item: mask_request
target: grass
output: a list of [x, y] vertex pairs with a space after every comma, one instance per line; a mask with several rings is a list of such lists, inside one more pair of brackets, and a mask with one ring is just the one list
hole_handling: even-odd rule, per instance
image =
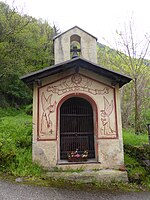
[[[145, 144], [148, 144], [148, 135], [146, 134], [135, 135], [133, 131], [131, 130], [123, 130], [123, 138], [125, 150], [125, 152], [129, 152], [127, 153], [125, 153], [124, 157], [125, 165], [127, 169], [128, 175], [130, 182], [139, 184], [148, 187], [146, 188], [150, 188], [150, 175], [148, 171], [143, 167], [141, 160], [137, 159], [135, 152], [133, 152], [133, 146], [139, 153], [139, 148], [143, 148]], [[143, 158], [141, 153], [141, 158]]]
[[139, 162], [137, 162], [137, 160], [133, 157], [129, 156], [131, 155], [125, 154], [124, 156], [125, 160], [125, 164], [128, 172], [128, 175], [130, 182], [135, 183], [144, 183], [147, 175], [147, 172], [144, 167], [141, 166]]
[[123, 141], [125, 145], [128, 144], [126, 145], [139, 146], [143, 146], [144, 144], [148, 144], [148, 134], [144, 133], [146, 134], [142, 134], [138, 135], [134, 134], [133, 130], [127, 130], [123, 129]]
[[10, 108], [4, 109], [0, 107], [0, 118], [11, 116], [11, 117], [14, 116], [15, 116], [21, 113], [22, 111], [14, 109], [15, 108]]
[[28, 115], [27, 115], [22, 111], [17, 111], [13, 109], [7, 109], [5, 113], [4, 110], [0, 109], [0, 170], [6, 173], [16, 176], [33, 176], [37, 177], [41, 175], [42, 171], [43, 171], [42, 168], [32, 162], [32, 152], [31, 154], [32, 148], [32, 117]]

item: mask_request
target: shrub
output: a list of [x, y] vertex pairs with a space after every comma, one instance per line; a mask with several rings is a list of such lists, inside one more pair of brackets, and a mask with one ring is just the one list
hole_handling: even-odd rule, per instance
[[2, 114], [0, 120], [0, 167], [1, 171], [17, 176], [27, 176], [31, 175], [35, 176], [39, 176], [42, 171], [42, 169], [36, 164], [32, 163], [32, 155], [31, 151], [32, 143], [32, 117], [28, 115], [27, 115], [22, 111], [18, 111], [11, 109], [6, 110], [0, 109], [0, 113]]
[[143, 181], [145, 180], [147, 173], [147, 172], [144, 167], [142, 167], [138, 161], [133, 157], [129, 156], [131, 155], [125, 154], [125, 164], [127, 168], [129, 181], [133, 183], [134, 182], [138, 183], [139, 184]]
[[34, 176], [39, 177], [41, 175], [42, 171], [43, 171], [41, 167], [40, 167], [36, 164], [32, 162], [32, 155], [31, 148], [29, 149], [20, 149], [17, 153], [15, 158], [15, 162], [11, 163], [9, 167], [9, 171], [10, 171], [12, 175], [17, 176]]
[[24, 112], [28, 115], [32, 115], [32, 113], [33, 105], [31, 104], [29, 105], [27, 105], [24, 110], [26, 111]]

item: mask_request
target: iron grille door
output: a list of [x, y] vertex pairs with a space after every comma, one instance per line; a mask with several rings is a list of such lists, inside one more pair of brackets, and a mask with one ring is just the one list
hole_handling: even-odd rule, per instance
[[94, 142], [94, 138], [93, 117], [93, 112], [91, 104], [89, 102], [82, 98], [76, 97], [74, 97], [69, 99], [63, 103], [60, 109], [60, 158], [62, 159], [66, 159], [67, 157], [67, 152], [72, 151], [76, 151], [74, 150], [78, 149], [79, 153], [83, 153], [84, 150], [88, 150], [89, 154], [88, 158], [95, 158]]

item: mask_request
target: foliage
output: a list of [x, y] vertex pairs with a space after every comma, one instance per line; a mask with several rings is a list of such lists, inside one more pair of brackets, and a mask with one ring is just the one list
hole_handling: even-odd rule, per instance
[[38, 70], [45, 67], [53, 64], [53, 29], [46, 21], [38, 20], [29, 16], [19, 14], [15, 8], [11, 9], [6, 3], [0, 2], [0, 98], [3, 100], [0, 102], [0, 106], [5, 107], [9, 105], [17, 108], [22, 105], [27, 104], [31, 102], [32, 98], [31, 92], [29, 88], [23, 84], [19, 77], [27, 73]]
[[[144, 34], [144, 38], [142, 41], [138, 41], [136, 37], [136, 30], [134, 26], [132, 19], [128, 24], [124, 24], [124, 31], [116, 31], [116, 50], [110, 48], [103, 45], [99, 45], [98, 54], [99, 54], [98, 58], [98, 62], [111, 69], [114, 69], [124, 74], [130, 75], [133, 78], [131, 83], [123, 87], [121, 93], [122, 97], [122, 101], [123, 123], [124, 127], [131, 126], [135, 128], [135, 133], [137, 134], [142, 133], [145, 129], [145, 123], [146, 121], [144, 113], [150, 106], [150, 97], [149, 92], [150, 78], [149, 80], [150, 72], [149, 68], [150, 66], [149, 61], [145, 59], [149, 53], [150, 39], [148, 34]], [[101, 48], [102, 46], [102, 50], [100, 50]]]
[[[137, 126], [138, 130], [134, 132], [138, 133], [142, 133], [145, 132], [147, 128], [146, 124], [149, 122], [150, 110], [149, 111], [150, 105], [150, 92], [149, 94], [150, 88], [150, 78], [149, 80], [150, 73], [149, 66], [150, 68], [149, 62], [148, 60], [140, 58], [133, 57], [114, 49], [104, 45], [100, 44], [99, 43], [97, 47], [98, 59], [98, 63], [104, 67], [117, 71], [120, 73], [131, 76], [134, 80], [127, 84], [121, 88], [121, 101], [122, 115], [123, 127], [130, 128], [134, 128]], [[133, 66], [131, 68], [131, 59], [132, 61]], [[136, 100], [135, 98], [136, 95]], [[136, 119], [134, 118], [137, 117]]]
[[2, 120], [2, 118], [8, 116], [6, 117], [11, 116], [12, 117], [17, 115], [20, 114], [20, 110], [15, 110], [17, 109], [9, 107], [5, 108], [5, 109], [0, 107], [0, 120]]
[[135, 135], [134, 131], [131, 129], [125, 130], [127, 129], [123, 129], [123, 137], [124, 145], [140, 146], [143, 146], [144, 144], [148, 144], [148, 135], [146, 134]]
[[[31, 146], [32, 140], [32, 127], [31, 116], [27, 115], [22, 111], [10, 110], [11, 109], [5, 110], [0, 109], [0, 114], [2, 114], [0, 120], [0, 169], [1, 171], [9, 173], [16, 176], [38, 176], [42, 173], [42, 169], [38, 166], [36, 164], [32, 163]], [[5, 112], [5, 117], [4, 115]]]
[[25, 106], [24, 110], [27, 115], [32, 115], [33, 106], [34, 105], [30, 104], [26, 106]]
[[139, 162], [137, 162], [137, 161], [133, 156], [132, 158], [129, 154], [125, 154], [125, 163], [128, 173], [129, 181], [131, 182], [135, 182], [139, 184], [140, 183], [146, 179], [147, 172], [145, 168], [141, 166]]
[[[11, 8], [6, 4], [0, 1], [0, 100], [0, 107], [5, 107], [12, 106], [18, 109], [23, 106], [32, 103], [32, 97], [31, 90], [18, 78], [30, 72], [38, 70], [53, 64], [53, 36], [59, 33], [59, 28], [55, 26], [51, 27], [47, 21], [38, 20], [28, 15], [19, 14], [15, 8]], [[145, 57], [149, 44], [149, 40], [143, 40], [146, 42], [142, 49], [141, 55], [137, 55], [137, 51], [139, 53], [133, 45], [140, 47], [134, 40], [132, 32], [131, 28], [129, 32], [117, 32], [117, 43], [119, 45], [117, 50], [101, 44], [98, 44], [97, 48], [98, 56], [98, 64], [113, 70], [132, 76], [133, 80], [130, 84], [125, 85], [121, 90], [123, 126], [127, 128], [130, 127], [135, 128], [137, 123], [138, 129], [138, 133], [143, 133], [147, 128], [146, 123], [149, 123], [150, 109], [150, 80], [149, 78], [150, 74], [149, 66], [150, 68], [150, 63]], [[120, 44], [121, 46], [121, 38], [124, 42], [125, 48], [121, 52]], [[127, 52], [131, 52], [130, 56]]]
[[26, 149], [24, 148], [25, 149], [20, 149], [16, 154], [15, 162], [11, 163], [11, 164], [7, 170], [7, 171], [11, 172], [12, 175], [17, 176], [25, 177], [26, 176], [30, 176], [39, 177], [41, 175], [42, 171], [43, 171], [41, 167], [40, 167], [35, 163], [32, 162], [32, 157], [31, 148]]
[[130, 130], [131, 131], [124, 130], [123, 135], [124, 144], [125, 158], [125, 165], [127, 169], [129, 180], [130, 182], [144, 185], [148, 187], [150, 186], [149, 183], [150, 171], [149, 167], [146, 162], [149, 160], [150, 160], [150, 147], [148, 144], [148, 135], [135, 135], [135, 133], [134, 132]]

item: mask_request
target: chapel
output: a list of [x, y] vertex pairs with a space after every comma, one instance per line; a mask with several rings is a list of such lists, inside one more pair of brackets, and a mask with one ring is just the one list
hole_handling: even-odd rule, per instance
[[49, 169], [56, 167], [65, 169], [70, 168], [76, 169], [81, 167], [85, 169], [118, 169], [124, 165], [124, 157], [122, 131], [120, 99], [119, 91], [122, 86], [130, 82], [131, 78], [114, 71], [108, 69], [97, 64], [97, 38], [77, 26], [76, 26], [54, 37], [54, 54], [55, 64], [38, 71], [25, 75], [20, 79], [26, 84], [33, 88], [33, 132], [32, 153], [33, 161], [37, 162], [42, 166]]

